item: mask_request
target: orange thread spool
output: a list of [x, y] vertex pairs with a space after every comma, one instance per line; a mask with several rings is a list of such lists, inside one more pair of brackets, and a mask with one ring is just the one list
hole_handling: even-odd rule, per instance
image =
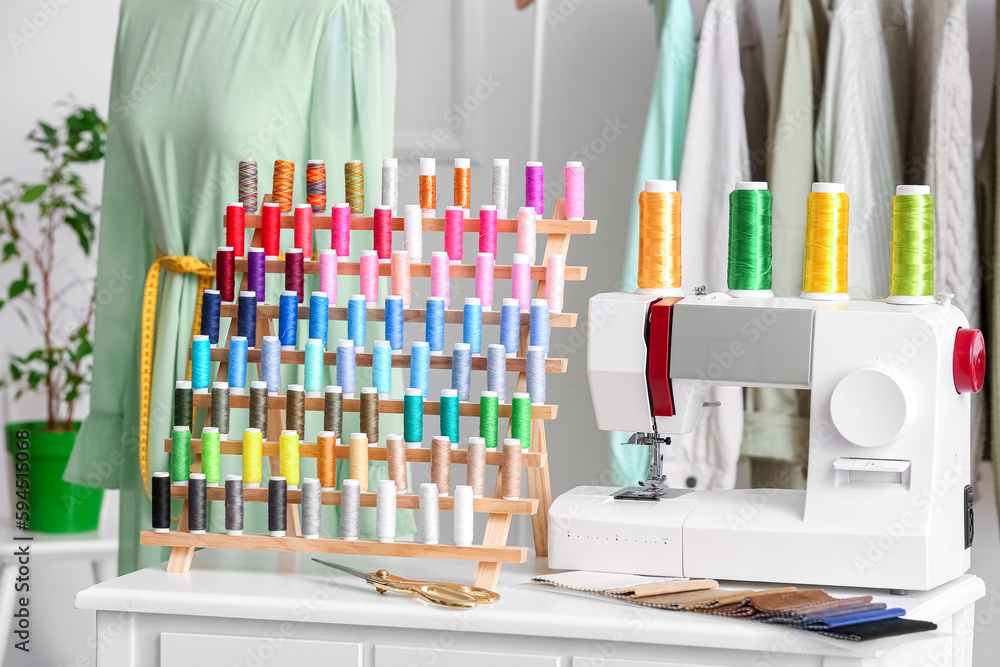
[[317, 441], [318, 450], [317, 463], [317, 469], [321, 487], [325, 489], [334, 489], [336, 486], [336, 447], [337, 439], [334, 431], [322, 431], [318, 434]]
[[454, 206], [459, 206], [466, 210], [471, 209], [471, 167], [469, 158], [455, 158], [454, 181]]
[[681, 288], [681, 196], [674, 181], [647, 181], [646, 189], [639, 194], [639, 256], [637, 282], [639, 288], [652, 290], [673, 289]]
[[295, 167], [293, 161], [284, 159], [276, 159], [274, 165], [272, 188], [272, 193], [274, 201], [278, 203], [281, 212], [286, 213], [292, 211], [294, 174]]

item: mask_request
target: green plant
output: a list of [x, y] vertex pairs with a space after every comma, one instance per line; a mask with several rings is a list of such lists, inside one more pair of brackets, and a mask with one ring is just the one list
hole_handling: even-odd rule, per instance
[[15, 399], [27, 391], [45, 391], [47, 410], [47, 429], [55, 431], [72, 429], [74, 405], [87, 387], [90, 369], [91, 343], [91, 324], [94, 312], [92, 281], [58, 274], [61, 259], [56, 250], [65, 234], [75, 237], [82, 251], [89, 256], [95, 234], [94, 216], [99, 208], [88, 201], [88, 190], [76, 168], [81, 164], [98, 162], [104, 157], [107, 125], [94, 108], [73, 107], [58, 126], [40, 121], [26, 139], [45, 160], [41, 183], [20, 182], [8, 177], [0, 181], [0, 264], [7, 265], [14, 276], [5, 295], [0, 292], [0, 307], [13, 306], [27, 327], [35, 330], [41, 337], [41, 346], [22, 356], [11, 355], [8, 384], [16, 389]]

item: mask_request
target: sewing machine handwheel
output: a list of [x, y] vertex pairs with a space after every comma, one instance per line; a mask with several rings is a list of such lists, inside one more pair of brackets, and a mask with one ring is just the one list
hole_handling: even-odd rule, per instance
[[957, 330], [953, 356], [953, 372], [955, 388], [960, 393], [975, 393], [981, 390], [985, 376], [985, 345], [984, 338], [980, 330], [962, 328]]

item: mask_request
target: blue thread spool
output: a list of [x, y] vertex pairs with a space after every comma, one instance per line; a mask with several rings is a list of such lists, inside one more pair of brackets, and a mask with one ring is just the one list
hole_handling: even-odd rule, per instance
[[518, 299], [514, 298], [505, 298], [501, 307], [501, 322], [500, 329], [501, 343], [505, 346], [507, 356], [516, 356], [519, 346], [520, 312]]
[[448, 437], [453, 445], [459, 443], [459, 398], [456, 390], [452, 389], [443, 389], [441, 392], [440, 405], [440, 425], [441, 435]]
[[451, 387], [456, 390], [460, 401], [469, 401], [471, 376], [471, 352], [469, 343], [456, 343], [453, 350], [452, 361], [452, 378]]
[[374, 343], [372, 363], [372, 372], [373, 384], [376, 388], [378, 393], [387, 397], [391, 390], [391, 355], [390, 342], [383, 340], [379, 340]]
[[487, 350], [487, 383], [488, 391], [495, 392], [500, 403], [504, 403], [506, 394], [505, 382], [506, 380], [506, 348], [501, 344], [490, 344]]
[[219, 290], [206, 290], [203, 294], [201, 316], [200, 335], [206, 335], [211, 345], [217, 345], [219, 340], [221, 298], [221, 294]]
[[356, 356], [354, 342], [349, 339], [340, 339], [337, 348], [337, 361], [336, 365], [337, 375], [337, 384], [341, 386], [343, 394], [347, 395], [354, 393], [356, 385]]
[[426, 309], [426, 340], [429, 345], [430, 351], [437, 353], [443, 352], [444, 342], [445, 306], [443, 297], [432, 297], [427, 298]]
[[248, 346], [246, 337], [236, 336], [231, 338], [229, 350], [228, 382], [231, 395], [242, 395], [246, 386], [247, 362], [247, 354]]
[[391, 295], [385, 297], [385, 333], [390, 345], [392, 351], [402, 351], [403, 347], [403, 314], [404, 306], [402, 297], [398, 295]]
[[297, 344], [298, 314], [298, 296], [296, 291], [283, 291], [279, 298], [279, 318], [278, 335], [282, 349], [294, 350]]
[[324, 350], [328, 343], [329, 309], [329, 300], [328, 295], [324, 292], [312, 292], [310, 299], [309, 322], [309, 338], [321, 340]]
[[256, 294], [251, 291], [241, 291], [238, 298], [238, 312], [237, 335], [246, 338], [251, 348], [256, 346], [256, 313], [257, 305]]
[[362, 348], [365, 346], [366, 336], [367, 306], [364, 295], [356, 294], [350, 297], [348, 304], [348, 336], [353, 342], [355, 347]]
[[543, 349], [539, 346], [529, 346], [526, 353], [526, 381], [527, 391], [530, 397], [532, 405], [540, 405], [545, 403], [546, 378], [545, 367], [545, 354]]
[[261, 378], [267, 385], [268, 394], [274, 396], [279, 394], [281, 390], [281, 348], [279, 338], [275, 336], [265, 336], [262, 340], [261, 363]]
[[210, 385], [211, 359], [210, 360], [211, 345], [210, 340], [208, 335], [197, 335], [193, 337], [192, 344], [191, 358], [192, 364], [192, 386], [195, 393], [207, 393]]
[[420, 447], [423, 439], [423, 396], [419, 388], [407, 388], [404, 393], [403, 414], [404, 441], [407, 447]]
[[304, 386], [307, 397], [320, 397], [323, 384], [323, 378], [324, 354], [325, 346], [320, 339], [311, 338], [306, 341], [305, 352]]
[[548, 355], [549, 349], [549, 336], [550, 332], [549, 315], [549, 307], [546, 299], [532, 299], [530, 309], [529, 336], [529, 345], [534, 346], [541, 347], [544, 353]]
[[466, 298], [463, 310], [463, 341], [470, 346], [472, 354], [481, 354], [482, 321], [482, 311], [481, 300], [478, 298]]
[[427, 342], [414, 342], [411, 347], [410, 387], [420, 389], [422, 397], [426, 399], [428, 395], [430, 350], [429, 346]]

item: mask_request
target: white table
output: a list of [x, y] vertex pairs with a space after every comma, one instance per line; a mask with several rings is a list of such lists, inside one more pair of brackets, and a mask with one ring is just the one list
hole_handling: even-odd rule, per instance
[[[906, 608], [910, 617], [937, 622], [936, 632], [857, 643], [834, 640], [811, 633], [747, 621], [643, 608], [620, 602], [589, 598], [527, 583], [533, 573], [546, 572], [544, 559], [502, 568], [499, 604], [462, 612], [429, 606], [406, 596], [381, 596], [361, 580], [313, 563], [305, 554], [203, 550], [197, 553], [190, 573], [169, 575], [161, 565], [93, 586], [77, 594], [76, 607], [97, 610], [97, 666], [190, 667], [197, 665], [323, 665], [379, 667], [484, 667], [522, 665], [545, 667], [687, 667], [714, 665], [822, 667], [943, 666], [970, 665], [974, 602], [985, 594], [984, 582], [970, 574], [933, 591], [902, 596], [876, 595], [880, 600]], [[339, 556], [330, 559], [368, 572], [382, 567], [404, 577], [472, 582], [475, 563]], [[837, 597], [860, 593], [845, 589], [825, 589]], [[726, 587], [766, 587], [726, 581]]]

